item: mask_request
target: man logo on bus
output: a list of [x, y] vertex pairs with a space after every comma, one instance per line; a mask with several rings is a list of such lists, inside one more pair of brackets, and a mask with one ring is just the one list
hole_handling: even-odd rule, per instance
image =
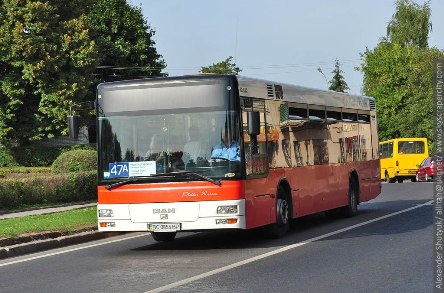
[[153, 214], [174, 214], [175, 212], [175, 208], [171, 208], [165, 209], [167, 208], [163, 208], [161, 209], [153, 209]]

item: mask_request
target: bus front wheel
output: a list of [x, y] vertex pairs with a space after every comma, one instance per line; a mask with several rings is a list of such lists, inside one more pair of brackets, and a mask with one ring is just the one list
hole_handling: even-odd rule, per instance
[[174, 240], [175, 236], [176, 236], [176, 232], [151, 232], [153, 239], [159, 242], [166, 242]]
[[396, 182], [396, 178], [390, 178], [389, 174], [388, 173], [387, 171], [385, 174], [385, 176], [386, 180], [384, 180], [388, 183], [394, 183]]

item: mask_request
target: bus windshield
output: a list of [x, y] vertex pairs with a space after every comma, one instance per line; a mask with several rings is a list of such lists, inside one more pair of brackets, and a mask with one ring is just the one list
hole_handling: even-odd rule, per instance
[[[168, 181], [182, 181], [191, 179], [181, 176], [162, 177], [154, 175], [173, 173], [182, 171], [193, 172], [214, 179], [239, 179], [241, 172], [239, 140], [240, 134], [239, 118], [235, 111], [218, 111], [193, 112], [161, 114], [155, 113], [147, 115], [99, 117], [99, 179], [103, 184], [128, 178], [147, 178], [151, 182], [164, 182], [166, 177]], [[226, 147], [227, 152], [221, 152], [221, 145]], [[194, 175], [193, 180], [200, 177]]]

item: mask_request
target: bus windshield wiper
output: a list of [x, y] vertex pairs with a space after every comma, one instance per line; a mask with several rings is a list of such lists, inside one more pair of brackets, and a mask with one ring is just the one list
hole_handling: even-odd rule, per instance
[[130, 178], [128, 179], [127, 179], [114, 183], [107, 185], [106, 184], [106, 189], [109, 190], [110, 190], [117, 187], [133, 182], [137, 181], [136, 180], [136, 178]]
[[108, 190], [124, 185], [131, 183], [145, 180], [153, 178], [164, 178], [173, 177], [177, 178], [179, 176], [177, 175], [182, 176], [184, 175], [188, 177], [191, 177], [203, 179], [216, 185], [220, 186], [221, 184], [220, 180], [215, 180], [209, 177], [194, 172], [184, 171], [180, 171], [176, 172], [164, 173], [153, 174], [149, 176], [145, 177], [134, 177], [128, 178], [124, 180], [107, 185], [106, 188]]
[[164, 173], [160, 174], [155, 174], [151, 176], [147, 177], [131, 177], [124, 180], [107, 185], [106, 184], [106, 189], [109, 190], [110, 190], [117, 187], [131, 183], [146, 180], [152, 178], [167, 177], [165, 176], [169, 174]]
[[190, 177], [199, 178], [212, 183], [219, 186], [221, 185], [221, 181], [220, 180], [216, 180], [201, 174], [193, 172], [187, 171], [181, 171], [177, 172], [174, 172], [169, 174], [175, 174], [192, 175], [187, 177]]

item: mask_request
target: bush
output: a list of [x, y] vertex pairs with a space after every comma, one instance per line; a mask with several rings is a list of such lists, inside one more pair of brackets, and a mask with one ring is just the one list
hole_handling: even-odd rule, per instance
[[15, 161], [21, 166], [31, 167], [46, 166], [50, 166], [55, 159], [65, 150], [67, 150], [62, 147], [45, 147], [34, 145], [35, 146], [19, 147], [10, 148], [12, 153]]
[[[45, 146], [36, 144], [31, 146], [21, 147], [14, 147], [9, 150], [12, 156], [12, 162], [17, 165], [29, 167], [50, 166], [62, 153], [73, 150], [80, 149], [94, 150], [93, 146], [84, 145], [62, 146]], [[1, 160], [0, 165], [1, 167]]]
[[0, 167], [0, 178], [9, 178], [24, 177], [29, 175], [30, 174], [43, 174], [43, 175], [51, 172], [51, 171], [50, 167]]
[[7, 209], [14, 209], [21, 208], [28, 205], [43, 204], [53, 204], [97, 200], [97, 177], [96, 170], [82, 173], [71, 173], [56, 175], [51, 174], [44, 177], [41, 176], [22, 179], [6, 179], [0, 180], [0, 207]]
[[0, 147], [0, 167], [10, 167], [17, 166], [19, 165], [15, 159], [14, 158], [13, 153], [11, 150], [11, 149], [4, 147]]
[[17, 166], [32, 167], [45, 167], [49, 166], [63, 153], [68, 151], [81, 149], [86, 150], [94, 150], [94, 147], [89, 145], [56, 146], [49, 146], [34, 144], [34, 145], [22, 147], [10, 147], [0, 146], [0, 167], [13, 167]]
[[60, 174], [65, 173], [76, 172], [95, 171], [97, 168], [97, 154], [95, 150], [72, 150], [61, 154], [53, 163], [51, 167], [51, 171], [55, 174]]

